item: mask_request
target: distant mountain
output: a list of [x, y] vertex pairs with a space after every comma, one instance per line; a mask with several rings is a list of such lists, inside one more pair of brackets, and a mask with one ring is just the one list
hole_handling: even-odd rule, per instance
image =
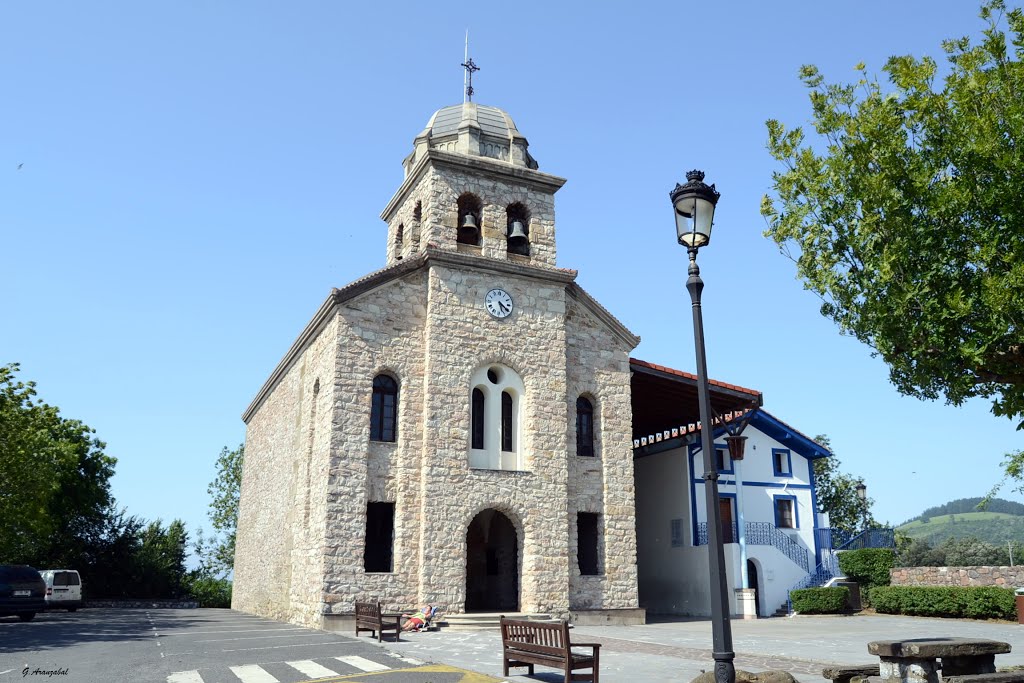
[[1004, 545], [1009, 541], [1024, 543], [1024, 505], [1001, 499], [992, 499], [983, 512], [977, 511], [977, 505], [983, 498], [965, 498], [927, 509], [920, 515], [899, 526], [897, 530], [912, 538], [928, 540], [931, 545], [938, 545], [947, 538], [974, 538], [993, 545]]
[[[978, 512], [978, 506], [984, 498], [979, 497], [953, 500], [945, 504], [929, 508], [916, 517], [909, 519], [904, 524], [927, 518], [953, 514], [958, 514]], [[984, 508], [985, 512], [1003, 513], [1015, 516], [1024, 516], [1024, 504], [1014, 502], [994, 497]]]

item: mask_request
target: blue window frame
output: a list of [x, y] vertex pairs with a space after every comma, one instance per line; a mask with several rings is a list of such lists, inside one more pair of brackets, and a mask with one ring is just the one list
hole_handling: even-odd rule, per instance
[[772, 464], [774, 476], [781, 477], [793, 477], [791, 451], [787, 449], [772, 448]]
[[720, 474], [734, 474], [735, 470], [733, 462], [729, 454], [728, 446], [723, 444], [715, 444], [716, 458], [716, 465], [717, 469]]
[[790, 495], [775, 495], [773, 498], [773, 506], [775, 517], [775, 526], [778, 528], [791, 528], [795, 529], [799, 528], [798, 506], [796, 496]]

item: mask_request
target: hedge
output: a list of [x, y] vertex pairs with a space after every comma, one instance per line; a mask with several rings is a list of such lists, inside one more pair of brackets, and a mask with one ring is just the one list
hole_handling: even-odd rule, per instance
[[803, 614], [834, 614], [846, 611], [849, 598], [849, 589], [845, 587], [818, 587], [813, 588], [794, 590], [790, 592], [790, 598], [793, 610]]
[[971, 618], [1016, 620], [1015, 597], [1013, 589], [991, 586], [958, 587], [952, 586], [880, 586], [870, 590], [870, 602], [877, 612], [915, 616]]
[[838, 554], [839, 566], [845, 577], [859, 584], [861, 591], [862, 601], [869, 605], [873, 605], [870, 595], [870, 589], [880, 586], [888, 586], [890, 582], [890, 570], [895, 566], [895, 551], [890, 548], [863, 548], [865, 549], [843, 551]]

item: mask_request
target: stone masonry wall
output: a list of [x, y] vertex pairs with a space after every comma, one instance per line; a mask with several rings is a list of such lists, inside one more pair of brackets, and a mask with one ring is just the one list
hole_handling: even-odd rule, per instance
[[[423, 334], [426, 312], [426, 271], [418, 271], [343, 304], [339, 316], [337, 343], [337, 408], [333, 425], [330, 467], [326, 491], [326, 521], [328, 534], [323, 575], [323, 613], [351, 613], [355, 600], [380, 599], [389, 610], [404, 609], [417, 604], [417, 570], [421, 533], [421, 509], [418, 483], [423, 445]], [[364, 556], [367, 502], [395, 502], [393, 573], [365, 573]], [[394, 443], [370, 442], [369, 433], [373, 378], [379, 373], [391, 374], [399, 383], [397, 439]]]
[[1011, 567], [1005, 566], [969, 566], [967, 567], [920, 567], [898, 568], [890, 570], [891, 585], [908, 586], [997, 586], [1010, 588], [1024, 587], [1024, 567], [1020, 566]]
[[[319, 607], [319, 579], [323, 550], [323, 506], [310, 498], [308, 481], [316, 479], [315, 471], [323, 468], [330, 429], [336, 323], [330, 322], [297, 359], [250, 419], [247, 428], [237, 535], [232, 607], [236, 609], [272, 618], [307, 624], [313, 623]], [[314, 395], [317, 408], [314, 424]], [[319, 391], [313, 392], [318, 379]]]
[[[636, 520], [634, 500], [634, 480], [631, 435], [631, 405], [629, 355], [631, 347], [599, 321], [578, 300], [569, 297], [566, 323], [567, 335], [567, 456], [569, 463], [569, 510], [570, 604], [572, 609], [612, 609], [637, 607]], [[578, 512], [600, 513], [601, 531], [599, 538], [599, 576], [581, 576], [577, 561], [577, 539], [576, 520]], [[595, 457], [576, 456], [576, 398], [585, 394], [593, 404], [595, 415]]]
[[[424, 462], [420, 482], [423, 503], [424, 539], [419, 574], [421, 598], [442, 604], [449, 612], [462, 612], [466, 598], [466, 566], [467, 528], [478, 513], [491, 507], [506, 514], [516, 529], [520, 550], [520, 610], [568, 614], [568, 585], [567, 464], [565, 378], [566, 341], [563, 320], [565, 305], [565, 285], [506, 274], [435, 266], [430, 271], [427, 334], [425, 429], [430, 438], [424, 443]], [[469, 468], [470, 378], [474, 371], [497, 362], [517, 372], [526, 387], [520, 411], [524, 471], [515, 472]], [[499, 321], [488, 315], [482, 303], [487, 290], [501, 286], [511, 294], [516, 308], [510, 317]]]
[[[513, 257], [531, 264], [554, 267], [556, 262], [554, 194], [533, 188], [521, 182], [509, 181], [498, 175], [462, 172], [446, 167], [430, 166], [390, 220], [388, 232], [387, 262], [390, 266], [399, 255], [405, 257], [432, 244], [441, 250], [454, 251], [467, 245], [457, 245], [458, 197], [466, 191], [475, 194], [483, 203], [481, 255], [504, 260], [508, 258], [506, 208], [512, 203], [519, 202], [526, 206], [530, 214], [529, 227], [530, 257]], [[402, 250], [396, 249], [398, 225], [403, 225]], [[417, 201], [421, 202], [421, 222], [414, 221], [413, 212]]]

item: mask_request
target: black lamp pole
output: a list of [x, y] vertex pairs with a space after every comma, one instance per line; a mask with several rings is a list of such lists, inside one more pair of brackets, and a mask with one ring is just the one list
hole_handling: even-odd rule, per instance
[[716, 683], [735, 683], [734, 654], [731, 634], [729, 593], [727, 588], [721, 518], [719, 503], [717, 465], [715, 455], [702, 317], [701, 294], [704, 286], [696, 260], [699, 248], [709, 243], [714, 211], [719, 195], [713, 184], [709, 186], [703, 183], [704, 173], [696, 170], [687, 173], [687, 183], [676, 187], [670, 194], [676, 214], [677, 236], [680, 244], [687, 247], [689, 258], [688, 276], [686, 287], [691, 297], [698, 382], [699, 415], [701, 422], [701, 441], [703, 454], [708, 541], [713, 643], [714, 672]]

